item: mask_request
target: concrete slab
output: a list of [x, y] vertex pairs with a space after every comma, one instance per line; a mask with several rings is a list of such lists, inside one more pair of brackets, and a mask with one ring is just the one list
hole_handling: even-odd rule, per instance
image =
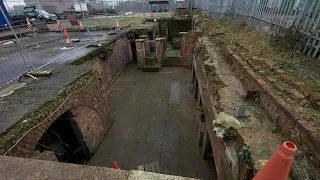
[[140, 180], [144, 179], [153, 180], [194, 180], [196, 179], [183, 177], [168, 175], [155, 173], [147, 172], [143, 171], [131, 170], [129, 174], [128, 180]]
[[169, 103], [170, 104], [180, 104], [180, 94], [170, 94]]
[[0, 156], [0, 162], [1, 160], [0, 169], [1, 179], [46, 179], [50, 180], [57, 179], [66, 179], [70, 180], [72, 179], [76, 180], [81, 179], [101, 179], [124, 180], [128, 179], [129, 171], [112, 169], [113, 168], [108, 168], [92, 166], [88, 166], [47, 161], [21, 158], [5, 156]]
[[180, 92], [180, 82], [178, 81], [173, 81], [171, 84], [171, 86], [170, 93], [173, 94], [177, 93], [178, 95]]

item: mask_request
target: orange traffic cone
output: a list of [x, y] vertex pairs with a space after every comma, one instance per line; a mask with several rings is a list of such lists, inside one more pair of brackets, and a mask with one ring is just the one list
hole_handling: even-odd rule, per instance
[[116, 21], [116, 30], [120, 30], [120, 27], [118, 21]]
[[69, 47], [72, 46], [73, 46], [72, 41], [65, 27], [64, 29], [63, 27], [64, 35], [66, 38], [66, 42]]
[[257, 174], [253, 179], [254, 180], [288, 180], [288, 178], [292, 163], [297, 150], [297, 148], [295, 144], [291, 142], [287, 141], [283, 143], [268, 161], [265, 165]]
[[63, 28], [59, 20], [55, 20], [57, 21], [56, 28], [55, 30], [57, 31], [61, 31], [60, 32], [64, 29]]
[[114, 169], [120, 169], [116, 161], [113, 162]]
[[79, 25], [80, 31], [84, 31], [85, 30], [83, 25], [82, 25], [81, 21], [78, 21]]
[[33, 30], [32, 25], [30, 22], [30, 19], [27, 17], [26, 19], [28, 27], [28, 30], [31, 31]]

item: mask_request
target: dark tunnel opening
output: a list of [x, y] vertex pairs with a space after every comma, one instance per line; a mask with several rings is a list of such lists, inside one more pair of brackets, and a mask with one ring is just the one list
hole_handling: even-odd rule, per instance
[[80, 130], [77, 123], [73, 118], [72, 112], [68, 111], [60, 116], [48, 129], [41, 138], [36, 146], [36, 150], [40, 151], [41, 153], [45, 151], [52, 151], [56, 157], [59, 162], [73, 163], [78, 164], [86, 164], [88, 160], [89, 160], [91, 156], [89, 150], [84, 141]]

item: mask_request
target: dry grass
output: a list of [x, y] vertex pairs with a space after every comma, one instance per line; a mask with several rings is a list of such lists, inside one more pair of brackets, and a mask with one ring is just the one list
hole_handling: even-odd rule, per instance
[[91, 19], [86, 22], [86, 24], [84, 21], [84, 25], [87, 26], [91, 27], [102, 26], [110, 26], [115, 27], [116, 25], [117, 20], [118, 22], [120, 27], [125, 25], [129, 25], [133, 26], [142, 23], [145, 18], [143, 17], [119, 17], [119, 18], [101, 19], [95, 20]]
[[[234, 22], [217, 20], [213, 19], [208, 19], [204, 16], [202, 17], [202, 26], [204, 27], [206, 35], [213, 40], [219, 39], [232, 47], [234, 52], [238, 52], [239, 53], [244, 52], [252, 56], [256, 56], [260, 58], [265, 58], [274, 62], [281, 68], [294, 78], [295, 81], [303, 85], [310, 93], [320, 93], [320, 76], [312, 76], [315, 74], [320, 74], [320, 66], [316, 59], [302, 54], [293, 50], [289, 50], [275, 44], [261, 32], [247, 27]], [[287, 96], [283, 96], [290, 106], [294, 108], [301, 115], [307, 118], [308, 121], [313, 122], [317, 129], [320, 131], [320, 111], [316, 108], [308, 106], [302, 106], [300, 100], [293, 100]]]
[[250, 29], [245, 26], [229, 21], [209, 20], [204, 23], [207, 30], [208, 35], [212, 37], [217, 37], [222, 39], [228, 43], [234, 45], [235, 49], [233, 50], [236, 52], [244, 52], [248, 53], [252, 56], [256, 56], [269, 59], [277, 63], [279, 67], [287, 71], [291, 75], [296, 78], [296, 80], [304, 84], [309, 91], [314, 92], [320, 92], [320, 67], [319, 63], [314, 58], [302, 54], [293, 50], [287, 50], [279, 46], [275, 46], [264, 34], [257, 30]]

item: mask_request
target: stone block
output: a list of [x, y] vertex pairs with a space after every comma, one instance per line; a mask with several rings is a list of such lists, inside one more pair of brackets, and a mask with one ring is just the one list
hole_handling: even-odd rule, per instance
[[181, 52], [182, 60], [184, 61], [185, 67], [187, 67], [191, 69], [192, 65], [194, 50], [195, 47], [199, 37], [203, 33], [200, 33], [202, 31], [197, 32], [193, 31], [190, 31], [186, 34], [182, 35], [181, 40]]
[[162, 62], [165, 57], [165, 39], [163, 38], [156, 38], [155, 43], [155, 48], [157, 60], [157, 63], [162, 64]]
[[136, 45], [136, 51], [138, 63], [138, 67], [139, 69], [143, 69], [143, 68], [145, 64], [146, 50], [145, 43], [145, 39], [138, 39], [135, 41]]
[[150, 43], [148, 42], [149, 40], [149, 36], [147, 35], [143, 35], [139, 36], [139, 39], [144, 39], [145, 41], [145, 48], [146, 56], [149, 56], [150, 54]]
[[159, 64], [155, 64], [151, 65], [145, 65], [143, 69], [144, 72], [159, 72], [161, 69], [161, 65]]

